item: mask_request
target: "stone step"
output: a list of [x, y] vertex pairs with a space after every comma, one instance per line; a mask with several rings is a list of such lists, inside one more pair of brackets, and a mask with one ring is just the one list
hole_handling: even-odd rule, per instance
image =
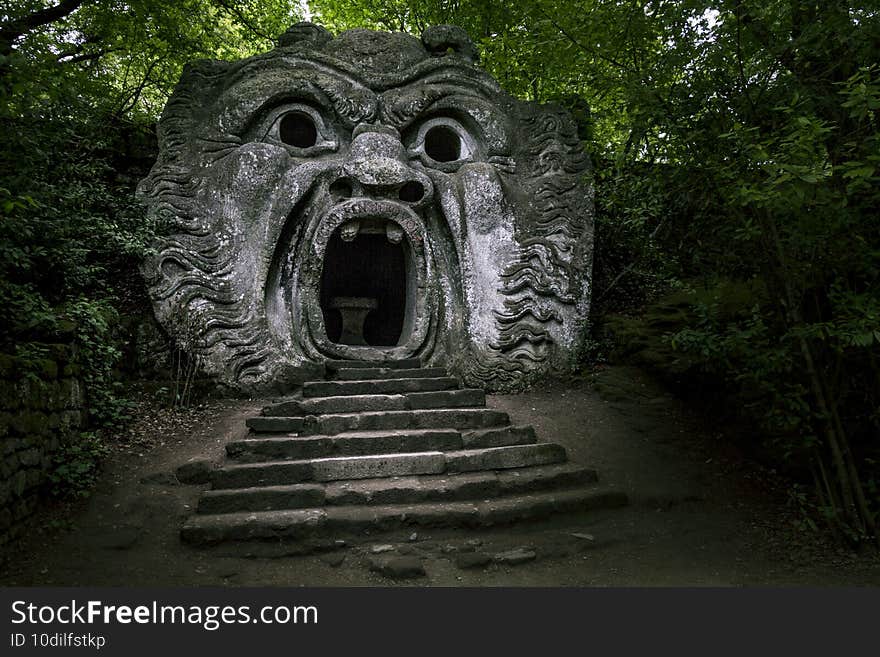
[[459, 381], [453, 377], [440, 377], [438, 378], [416, 378], [373, 380], [328, 381], [313, 381], [304, 383], [302, 389], [303, 397], [307, 398], [349, 395], [398, 394], [416, 392], [449, 390], [459, 388]]
[[626, 495], [616, 490], [593, 486], [589, 487], [510, 496], [475, 502], [430, 502], [415, 504], [325, 506], [273, 511], [250, 511], [216, 514], [193, 514], [185, 524], [181, 532], [182, 541], [195, 545], [210, 545], [226, 541], [295, 541], [326, 533], [360, 533], [366, 530], [391, 530], [414, 526], [482, 526], [519, 520], [543, 518], [552, 513], [582, 511], [627, 505]]
[[490, 471], [383, 479], [330, 482], [325, 486], [325, 503], [331, 505], [404, 504], [450, 500], [483, 500], [503, 495], [509, 495], [535, 491], [584, 485], [596, 483], [597, 476], [594, 470], [567, 463], [522, 468], [514, 470]]
[[456, 452], [449, 452], [445, 453], [446, 465], [446, 471], [451, 473], [484, 470], [497, 470], [566, 462], [567, 457], [565, 448], [555, 443], [537, 443], [531, 444], [464, 450]]
[[297, 484], [310, 481], [324, 481], [401, 476], [442, 473], [446, 467], [446, 459], [443, 453], [438, 451], [423, 451], [421, 452], [318, 458], [304, 460], [272, 461], [225, 466], [212, 472], [212, 484], [214, 489]]
[[352, 432], [331, 436], [319, 435], [292, 437], [288, 436], [248, 438], [227, 443], [226, 449], [229, 456], [241, 462], [262, 462], [272, 459], [305, 459], [335, 456], [348, 456], [400, 452], [437, 451], [462, 450], [463, 446], [461, 433], [452, 429], [431, 429], [423, 430]]
[[319, 506], [410, 504], [428, 502], [482, 500], [507, 495], [592, 484], [597, 481], [596, 471], [571, 464], [562, 464], [503, 471], [419, 476], [303, 484], [206, 491], [200, 500], [198, 509], [199, 513], [229, 513], [241, 511], [261, 511], [305, 508]]
[[326, 502], [325, 485], [320, 483], [303, 483], [303, 484], [224, 489], [205, 491], [199, 500], [197, 511], [206, 514], [230, 513], [242, 511], [260, 511], [305, 508], [323, 506]]
[[[330, 481], [430, 474], [471, 472], [481, 470], [501, 470], [551, 464], [565, 462], [566, 456], [564, 448], [552, 442], [466, 450], [445, 451], [426, 449], [411, 452], [371, 453], [346, 456], [319, 456], [303, 459], [262, 461], [228, 465], [213, 471], [212, 482], [214, 489], [262, 486], [289, 485], [311, 481]], [[266, 449], [281, 449], [277, 446], [288, 439], [288, 449], [302, 438], [281, 439], [255, 439]], [[317, 441], [302, 443], [315, 451], [332, 445], [335, 437], [319, 436]], [[363, 437], [341, 436], [342, 444], [352, 446]], [[447, 438], [449, 445], [454, 441]]]
[[287, 485], [310, 481], [312, 477], [312, 469], [310, 460], [297, 460], [295, 461], [284, 461], [226, 465], [212, 472], [211, 483], [213, 489], [239, 488], [262, 486]]
[[416, 369], [421, 367], [421, 361], [417, 358], [406, 358], [408, 359], [386, 360], [342, 360], [328, 359], [324, 364], [326, 369], [334, 372], [351, 368], [371, 368], [378, 367], [392, 369]]
[[462, 432], [462, 442], [465, 449], [496, 447], [515, 445], [532, 444], [537, 442], [537, 437], [534, 429], [530, 424], [520, 426], [510, 426], [469, 431]]
[[446, 369], [442, 368], [397, 369], [385, 368], [345, 368], [340, 370], [334, 375], [334, 380], [380, 380], [410, 378], [440, 378], [448, 376]]
[[406, 395], [367, 394], [365, 395], [347, 395], [323, 397], [316, 397], [305, 399], [287, 400], [267, 407], [262, 410], [263, 416], [284, 416], [291, 417], [314, 414], [393, 410], [405, 410], [410, 407]]
[[433, 409], [452, 408], [485, 407], [486, 401], [485, 392], [481, 389], [461, 389], [459, 390], [450, 390], [406, 393], [406, 397], [410, 409]]
[[294, 417], [313, 414], [327, 414], [395, 410], [447, 408], [476, 407], [485, 406], [485, 392], [479, 389], [462, 389], [399, 394], [395, 395], [378, 394], [366, 395], [341, 395], [325, 397], [312, 397], [305, 399], [291, 399], [265, 407], [262, 411], [262, 416], [275, 417]]
[[478, 429], [501, 426], [509, 424], [509, 417], [505, 412], [481, 408], [463, 408], [459, 409], [435, 409], [371, 412], [323, 415], [314, 417], [314, 422], [303, 428], [311, 434], [336, 434], [348, 431], [365, 431], [395, 429], [422, 429], [437, 428]]
[[246, 425], [252, 432], [261, 433], [297, 433], [303, 430], [304, 425], [304, 421], [303, 417], [283, 417], [261, 416], [256, 416], [247, 419]]

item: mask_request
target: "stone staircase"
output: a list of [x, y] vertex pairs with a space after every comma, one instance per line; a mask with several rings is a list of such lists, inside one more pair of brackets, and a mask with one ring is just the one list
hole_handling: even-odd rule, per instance
[[543, 517], [555, 512], [606, 508], [628, 504], [625, 494], [598, 485], [595, 471], [568, 462], [565, 449], [556, 443], [538, 442], [533, 427], [511, 425], [507, 413], [485, 408], [485, 391], [464, 388], [442, 368], [425, 368], [415, 359], [391, 361], [327, 361], [328, 380], [305, 382], [300, 393], [264, 409], [261, 415], [248, 419], [249, 436], [226, 444], [228, 463], [213, 472], [211, 489], [202, 493], [197, 512], [185, 523], [181, 535], [186, 543], [205, 546], [232, 541], [253, 541], [295, 543], [322, 537], [424, 526], [479, 526]]

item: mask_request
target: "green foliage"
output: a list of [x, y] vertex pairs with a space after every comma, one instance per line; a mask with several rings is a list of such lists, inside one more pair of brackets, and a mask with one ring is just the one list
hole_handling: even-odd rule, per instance
[[121, 427], [131, 419], [131, 404], [120, 395], [122, 384], [113, 373], [120, 358], [119, 336], [114, 334], [114, 326], [118, 325], [118, 311], [106, 300], [89, 300], [81, 297], [67, 306], [67, 315], [75, 321], [77, 328], [77, 359], [81, 365], [82, 379], [87, 392], [90, 418], [94, 425], [109, 429]]
[[[158, 227], [148, 222], [134, 200], [134, 185], [151, 163], [153, 124], [187, 61], [202, 58], [239, 58], [265, 49], [296, 17], [287, 3], [264, 0], [187, 0], [171, 3], [154, 0], [135, 0], [124, 5], [104, 0], [65, 1], [59, 4], [35, 0], [16, 0], [0, 14], [0, 158], [0, 303], [4, 310], [0, 323], [0, 352], [16, 353], [27, 375], [39, 381], [40, 344], [73, 333], [76, 361], [83, 381], [91, 431], [62, 446], [51, 477], [56, 492], [83, 494], [92, 484], [111, 432], [130, 420], [131, 412], [118, 372], [125, 336], [120, 330], [122, 314], [139, 310], [143, 294], [137, 267]], [[52, 16], [40, 10], [58, 7]]]
[[107, 448], [99, 435], [95, 433], [82, 433], [72, 440], [63, 444], [55, 454], [53, 458], [53, 466], [49, 474], [49, 480], [52, 485], [52, 494], [59, 497], [71, 496], [82, 497], [87, 497], [96, 482], [99, 471], [99, 464], [107, 452]]
[[0, 347], [20, 352], [29, 341], [51, 336], [72, 319], [77, 325], [76, 342], [92, 419], [97, 425], [115, 425], [125, 420], [124, 402], [118, 398], [111, 374], [120, 357], [119, 336], [110, 329], [116, 323], [114, 304], [134, 290], [137, 265], [154, 230], [135, 206], [130, 182], [120, 179], [114, 164], [113, 150], [118, 147], [119, 132], [113, 133], [112, 127], [93, 123], [98, 117], [87, 116], [77, 121], [4, 117], [10, 146], [0, 153], [0, 163], [8, 202], [3, 205], [0, 220], [0, 300], [6, 310], [0, 323]]
[[[15, 39], [14, 48], [4, 53], [4, 42], [0, 36], [0, 56], [9, 57], [0, 63], [6, 87], [0, 86], [0, 104], [3, 100], [22, 111], [27, 111], [35, 101], [66, 98], [74, 102], [70, 110], [96, 110], [118, 117], [153, 119], [159, 114], [185, 63], [198, 58], [234, 59], [263, 50], [296, 18], [288, 3], [265, 0], [181, 0], [173, 3], [160, 0], [131, 0], [124, 5], [106, 0], [85, 1], [61, 19], [27, 29]], [[32, 14], [44, 3], [20, 0], [4, 16], [13, 20], [0, 22], [0, 29]]]

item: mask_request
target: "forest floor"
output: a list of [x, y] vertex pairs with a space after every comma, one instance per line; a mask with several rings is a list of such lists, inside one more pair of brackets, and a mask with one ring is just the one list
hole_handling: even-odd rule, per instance
[[[566, 445], [571, 460], [597, 469], [601, 480], [629, 493], [629, 507], [560, 516], [541, 521], [478, 529], [418, 529], [413, 532], [346, 537], [346, 546], [325, 553], [275, 558], [246, 558], [228, 552], [190, 548], [179, 542], [179, 528], [195, 507], [202, 487], [180, 485], [174, 476], [175, 467], [196, 456], [222, 459], [224, 443], [244, 433], [244, 419], [264, 405], [266, 400], [213, 400], [191, 409], [172, 411], [161, 407], [151, 395], [141, 394], [139, 417], [107, 458], [100, 481], [90, 498], [43, 508], [0, 569], [1, 585], [193, 585], [348, 586], [406, 584], [444, 586], [880, 586], [880, 557], [871, 549], [859, 554], [833, 546], [815, 533], [801, 528], [802, 518], [789, 502], [790, 483], [739, 454], [725, 432], [669, 394], [638, 369], [611, 366], [587, 376], [548, 383], [522, 395], [490, 395], [489, 406], [508, 411], [516, 424], [533, 424], [541, 437]], [[368, 568], [374, 552], [383, 550], [420, 557], [427, 575], [406, 581], [390, 580]], [[460, 568], [456, 558], [466, 552], [490, 555], [521, 547], [529, 548], [536, 558], [523, 564]]]

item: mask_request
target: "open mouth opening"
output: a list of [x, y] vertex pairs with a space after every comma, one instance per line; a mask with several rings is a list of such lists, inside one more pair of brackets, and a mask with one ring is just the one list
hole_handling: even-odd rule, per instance
[[410, 337], [412, 321], [409, 317], [414, 305], [412, 297], [414, 288], [412, 258], [407, 237], [395, 222], [376, 219], [349, 222], [338, 227], [330, 237], [324, 256], [320, 285], [320, 303], [326, 334], [330, 342], [343, 345], [379, 347], [393, 347], [405, 343]]

